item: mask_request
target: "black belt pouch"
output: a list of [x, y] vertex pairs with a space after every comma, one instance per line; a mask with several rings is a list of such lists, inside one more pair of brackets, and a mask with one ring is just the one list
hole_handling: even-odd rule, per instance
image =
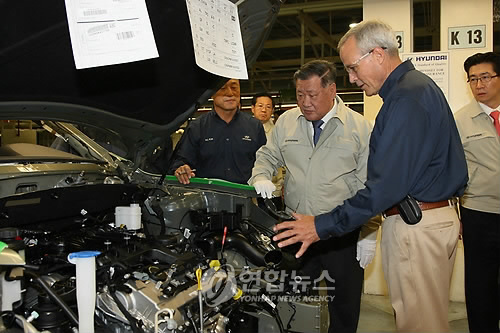
[[398, 203], [397, 208], [400, 215], [405, 222], [410, 225], [414, 225], [421, 221], [422, 216], [422, 212], [420, 207], [415, 199], [408, 194], [402, 201]]

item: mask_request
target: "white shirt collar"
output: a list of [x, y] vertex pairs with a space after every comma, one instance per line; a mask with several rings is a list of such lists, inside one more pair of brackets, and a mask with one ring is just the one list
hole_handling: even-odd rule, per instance
[[489, 116], [490, 116], [491, 112], [495, 111], [496, 110], [500, 110], [500, 105], [495, 108], [491, 108], [488, 106], [480, 102], [478, 102], [479, 105], [483, 111], [484, 112]]
[[[323, 124], [319, 127], [322, 129], [324, 129], [326, 125], [326, 123], [336, 115], [338, 107], [338, 104], [336, 100], [334, 100], [334, 104], [331, 110], [325, 114], [325, 116], [320, 120], [323, 120]], [[310, 128], [313, 129], [313, 126], [311, 121], [309, 121], [310, 125]]]

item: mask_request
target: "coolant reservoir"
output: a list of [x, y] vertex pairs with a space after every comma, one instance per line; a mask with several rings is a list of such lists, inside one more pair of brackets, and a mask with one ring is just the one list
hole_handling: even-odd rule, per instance
[[139, 204], [134, 203], [129, 206], [119, 206], [115, 208], [115, 227], [119, 228], [124, 224], [128, 230], [137, 230], [141, 228], [141, 209]]
[[80, 252], [70, 253], [68, 256], [68, 261], [76, 265], [76, 278], [77, 300], [79, 323], [79, 332], [84, 333], [94, 333], [94, 315], [96, 299], [96, 280], [95, 257], [99, 255], [100, 251], [82, 251]]

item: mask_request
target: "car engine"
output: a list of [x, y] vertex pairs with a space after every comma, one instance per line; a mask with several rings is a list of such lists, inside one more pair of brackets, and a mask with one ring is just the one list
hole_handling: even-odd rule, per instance
[[66, 185], [35, 192], [21, 193], [0, 199], [0, 245], [4, 247], [0, 254], [0, 295], [2, 318], [0, 332], [78, 332], [82, 332], [82, 311], [79, 305], [78, 283], [88, 279], [77, 275], [78, 270], [69, 258], [72, 254], [93, 251], [95, 256], [95, 287], [86, 287], [82, 294], [95, 294], [95, 307], [91, 309], [94, 331], [119, 333], [180, 332], [320, 332], [320, 303], [302, 302], [296, 297], [310, 292], [295, 273], [298, 264], [293, 255], [294, 251], [284, 252], [272, 243], [272, 227], [277, 221], [252, 201], [253, 191], [211, 184], [186, 186], [173, 182], [157, 186], [158, 179], [141, 172], [133, 176], [141, 185], [130, 183]]

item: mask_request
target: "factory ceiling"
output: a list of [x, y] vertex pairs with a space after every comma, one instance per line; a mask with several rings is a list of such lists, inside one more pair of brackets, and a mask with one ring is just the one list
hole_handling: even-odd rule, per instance
[[[339, 91], [357, 91], [350, 83], [341, 63], [336, 49], [339, 39], [349, 28], [349, 24], [361, 21], [363, 16], [363, 0], [286, 0], [281, 7], [278, 17], [259, 57], [253, 67], [249, 69], [249, 80], [242, 83], [242, 92], [251, 93], [261, 91], [280, 91], [284, 102], [294, 99], [294, 89], [292, 79], [293, 73], [304, 63], [310, 60], [319, 58], [330, 60], [337, 64], [338, 76], [337, 85]], [[440, 0], [415, 0], [413, 9], [414, 19], [414, 51], [439, 51], [440, 23]], [[498, 36], [498, 23], [495, 23], [495, 36]]]

